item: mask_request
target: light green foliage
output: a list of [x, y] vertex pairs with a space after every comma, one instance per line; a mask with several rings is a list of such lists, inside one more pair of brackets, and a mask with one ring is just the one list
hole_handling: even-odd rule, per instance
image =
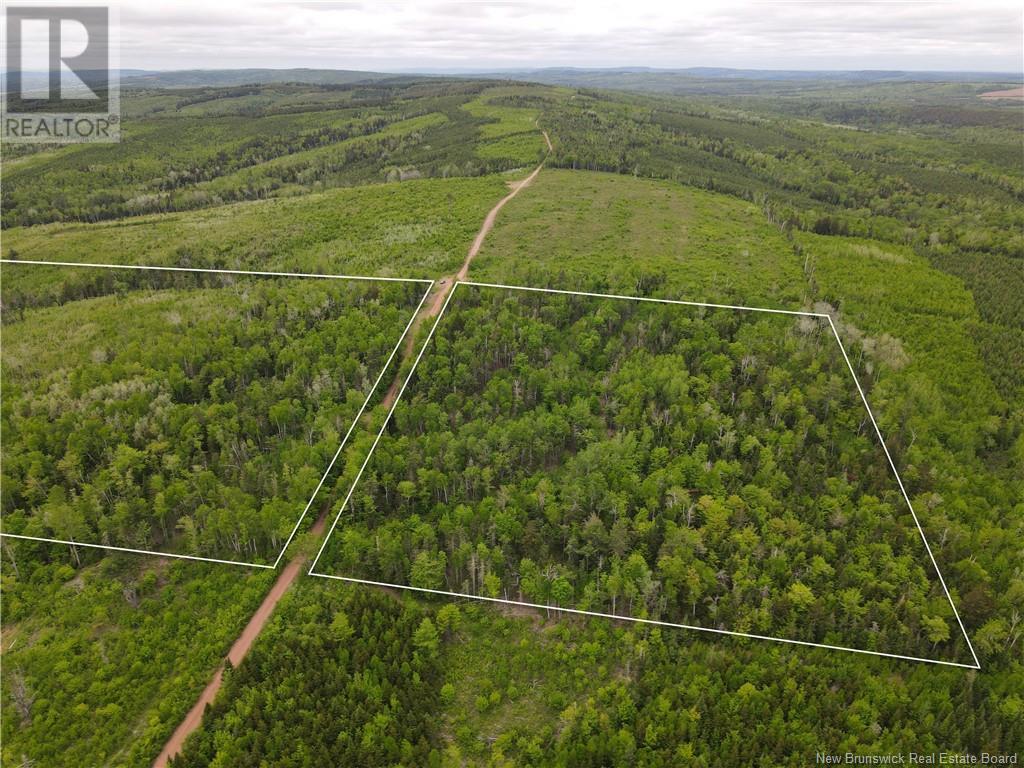
[[480, 158], [515, 158], [525, 164], [535, 163], [544, 156], [546, 145], [537, 125], [542, 108], [556, 102], [556, 98], [551, 90], [530, 86], [506, 86], [488, 89], [480, 96], [464, 104], [462, 109], [484, 122], [479, 129], [480, 141], [477, 153]]
[[940, 617], [925, 617], [922, 623], [927, 638], [931, 643], [936, 644], [943, 642], [949, 639], [950, 633], [949, 627], [946, 621]]
[[263, 278], [9, 264], [4, 271], [4, 305], [29, 308], [4, 315], [3, 508], [7, 532], [253, 562], [273, 562], [296, 523], [323, 471], [395, 345], [423, 289], [419, 285], [294, 278]]
[[[501, 760], [522, 760], [534, 765], [557, 734], [591, 696], [623, 684], [629, 665], [622, 629], [601, 621], [575, 625], [564, 622], [543, 623], [539, 616], [518, 617], [469, 603], [463, 609], [465, 619], [459, 632], [446, 646], [446, 682], [442, 692], [444, 730], [460, 753], [473, 765], [503, 764]], [[450, 685], [450, 698], [443, 693]]]
[[438, 610], [436, 616], [437, 625], [441, 631], [449, 634], [455, 632], [461, 627], [462, 621], [462, 615], [460, 609], [456, 603], [447, 603]]
[[334, 616], [331, 622], [331, 632], [333, 639], [337, 641], [343, 648], [354, 632], [347, 614], [343, 610], [339, 610]]
[[425, 180], [339, 190], [293, 198], [244, 203], [191, 212], [146, 217], [87, 226], [58, 224], [7, 230], [4, 234], [4, 257], [12, 252], [25, 259], [315, 272], [319, 273], [431, 278], [457, 270], [488, 208], [505, 193], [505, 185], [497, 176], [478, 179]]
[[531, 95], [544, 90], [528, 87], [523, 88], [509, 87], [489, 89], [481, 96], [464, 104], [462, 108], [474, 116], [488, 121], [479, 131], [484, 138], [499, 138], [519, 133], [530, 132], [537, 133], [535, 124], [539, 116], [539, 110], [535, 108], [518, 108], [508, 104], [514, 104], [516, 99], [527, 99]]
[[429, 659], [435, 657], [438, 651], [440, 639], [436, 627], [429, 617], [424, 617], [413, 635], [413, 645]]
[[[799, 582], [794, 582], [787, 593], [790, 600], [798, 610], [805, 610], [815, 603], [815, 597], [811, 589]], [[948, 632], [947, 635], [945, 639], [948, 639]]]
[[[899, 491], [828, 324], [787, 316], [460, 286], [359, 483], [343, 534], [328, 545], [321, 567], [335, 574], [530, 602], [912, 655], [929, 652], [916, 641], [923, 614], [939, 611], [945, 600]], [[860, 586], [865, 610], [839, 617], [841, 585]], [[967, 653], [960, 638], [946, 649], [952, 659]], [[748, 437], [760, 448], [740, 451]]]
[[724, 196], [667, 183], [599, 173], [575, 173], [555, 169], [542, 171], [526, 194], [519, 195], [506, 206], [473, 266], [472, 279], [499, 283], [648, 296], [800, 309], [806, 297], [800, 263], [783, 234], [762, 218], [756, 206]]
[[204, 563], [140, 559], [135, 556], [108, 556], [96, 563], [96, 553], [80, 550], [85, 566], [75, 570], [76, 559], [65, 546], [3, 540], [4, 644], [3, 764], [19, 765], [24, 757], [46, 766], [108, 765], [148, 765], [209, 680], [210, 670], [219, 662], [260, 601], [273, 575]]

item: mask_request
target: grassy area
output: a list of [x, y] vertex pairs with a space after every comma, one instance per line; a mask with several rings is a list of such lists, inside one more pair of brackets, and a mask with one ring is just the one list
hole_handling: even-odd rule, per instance
[[800, 260], [785, 237], [751, 203], [670, 183], [610, 174], [544, 169], [527, 192], [516, 197], [503, 210], [470, 271], [470, 279], [505, 283], [716, 302], [732, 302], [799, 309], [807, 302]]
[[479, 129], [480, 142], [477, 151], [479, 157], [487, 159], [514, 158], [525, 164], [537, 163], [544, 155], [546, 148], [538, 123], [544, 107], [564, 97], [563, 93], [537, 86], [520, 85], [490, 88], [476, 98], [463, 105], [462, 109], [484, 122]]
[[462, 108], [476, 117], [483, 118], [489, 122], [480, 129], [483, 138], [498, 138], [518, 133], [536, 131], [536, 124], [547, 100], [556, 101], [564, 97], [565, 93], [541, 86], [520, 84], [500, 86], [489, 88], [476, 98], [465, 103]]
[[470, 179], [423, 180], [334, 190], [300, 197], [233, 204], [198, 211], [163, 214], [95, 224], [55, 224], [6, 230], [4, 240], [5, 257], [43, 260], [300, 271], [341, 274], [431, 278], [457, 270], [485, 214], [507, 190], [499, 176]]
[[542, 158], [546, 147], [542, 136], [537, 129], [528, 132], [513, 134], [481, 143], [476, 153], [483, 158], [497, 158], [512, 157], [520, 159], [526, 164], [538, 161]]
[[441, 732], [446, 766], [475, 765], [513, 766], [512, 756], [519, 754], [535, 757], [561, 731], [583, 703], [613, 681], [628, 679], [630, 659], [625, 635], [633, 636], [628, 628], [600, 620], [545, 620], [542, 614], [528, 611], [519, 616], [475, 603], [463, 603], [460, 607], [463, 619], [446, 645]]

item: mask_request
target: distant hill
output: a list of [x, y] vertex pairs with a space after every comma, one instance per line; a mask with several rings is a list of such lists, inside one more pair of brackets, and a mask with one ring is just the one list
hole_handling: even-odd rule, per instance
[[305, 83], [321, 85], [343, 85], [365, 82], [412, 80], [417, 75], [404, 75], [361, 71], [299, 68], [287, 69], [251, 68], [250, 69], [157, 71], [122, 71], [121, 82], [124, 87], [147, 87], [170, 88], [233, 86], [254, 84]]
[[804, 92], [808, 89], [884, 85], [890, 86], [910, 83], [976, 85], [1020, 85], [1024, 80], [1020, 73], [952, 72], [917, 72], [872, 70], [850, 71], [760, 70], [699, 67], [678, 69], [660, 69], [637, 67], [590, 69], [568, 67], [475, 73], [473, 77], [524, 80], [551, 85], [651, 92], [685, 95], [697, 94], [728, 95], [765, 95]]
[[856, 83], [907, 82], [987, 82], [999, 81], [1020, 82], [1023, 75], [1003, 72], [923, 72], [890, 70], [772, 70], [701, 67], [666, 69], [643, 67], [591, 68], [559, 67], [477, 73], [473, 76], [525, 79], [563, 84], [569, 81], [653, 78], [723, 79], [728, 80], [825, 81]]
[[407, 73], [387, 73], [366, 71], [299, 68], [283, 69], [259, 68], [221, 70], [209, 69], [166, 71], [121, 70], [121, 84], [126, 87], [187, 88], [286, 83], [306, 83], [320, 85], [341, 85], [376, 82], [403, 82], [429, 77], [518, 80], [554, 85], [683, 94], [709, 94], [730, 95], [779, 93], [816, 86], [859, 86], [877, 84], [932, 83], [980, 84], [1010, 87], [1024, 83], [1021, 73], [977, 72], [919, 72], [876, 70], [843, 71], [839, 70], [768, 70], [701, 67], [662, 69], [643, 67], [595, 68], [557, 67], [553, 68]]

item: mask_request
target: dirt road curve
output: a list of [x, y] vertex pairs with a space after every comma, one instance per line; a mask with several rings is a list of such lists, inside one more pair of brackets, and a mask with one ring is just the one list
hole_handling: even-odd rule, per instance
[[[487, 215], [469, 250], [458, 274], [440, 279], [435, 284], [435, 292], [424, 304], [409, 330], [402, 352], [402, 362], [413, 354], [416, 335], [423, 322], [438, 315], [457, 280], [465, 280], [472, 260], [478, 253], [487, 235], [492, 229], [498, 213], [505, 204], [532, 183], [543, 167], [543, 160], [525, 179], [509, 184], [510, 192], [495, 205]], [[279, 601], [299, 575], [307, 559], [301, 555], [292, 560], [282, 571], [259, 607], [229, 651], [227, 657], [235, 667], [242, 661], [265, 626]], [[212, 704], [222, 684], [224, 668], [224, 663], [217, 670], [195, 704], [174, 732], [153, 764], [153, 768], [165, 768], [172, 757], [179, 754], [187, 737], [199, 727], [207, 704]], [[400, 389], [401, 376], [397, 374], [381, 404], [386, 411], [393, 405]], [[318, 538], [323, 535], [327, 511], [326, 508], [310, 530]], [[542, 131], [549, 153], [553, 147], [547, 133]]]
[[531, 184], [543, 167], [543, 161], [522, 181], [510, 183], [511, 191], [496, 204], [487, 215], [469, 250], [466, 258], [460, 270], [456, 276], [456, 280], [465, 280], [468, 274], [470, 264], [481, 248], [486, 237], [492, 229], [497, 216], [502, 208], [523, 189]]
[[[269, 620], [277, 604], [299, 575], [306, 561], [306, 556], [297, 556], [283, 569], [257, 610], [229, 650], [227, 657], [235, 668], [240, 664]], [[172, 757], [179, 754], [187, 737], [199, 727], [207, 704], [212, 704], [217, 693], [221, 687], [225, 664], [221, 664], [193, 707], [176, 729], [153, 764], [153, 768], [164, 768]], [[326, 508], [310, 530], [317, 536], [322, 535], [325, 527]]]

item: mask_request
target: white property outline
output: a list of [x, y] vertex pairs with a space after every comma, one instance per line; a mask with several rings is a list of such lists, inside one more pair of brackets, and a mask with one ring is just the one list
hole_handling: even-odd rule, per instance
[[[386, 417], [321, 546], [308, 571], [309, 575], [341, 581], [401, 589], [417, 592], [546, 610], [554, 609], [568, 613], [659, 626], [693, 630], [720, 635], [728, 635], [787, 644], [828, 649], [903, 660], [970, 669], [981, 669], [980, 663], [892, 457], [831, 316], [826, 313], [644, 297], [485, 283], [472, 281], [456, 281], [419, 352], [414, 363]], [[610, 299], [735, 310], [817, 318], [827, 320], [852, 377], [903, 497], [912, 516], [941, 585], [974, 660], [971, 664], [790, 639], [648, 619], [631, 617], [592, 611], [416, 587], [316, 572], [315, 568], [324, 551], [400, 401], [457, 289], [462, 284], [477, 287]]]
[[214, 274], [226, 274], [253, 277], [293, 277], [358, 281], [393, 282], [428, 284], [426, 289], [403, 331], [364, 400], [305, 507], [273, 564], [251, 563], [240, 561], [80, 542], [44, 537], [5, 533], [0, 528], [0, 538], [7, 538], [117, 551], [154, 556], [275, 570], [278, 566], [339, 457], [378, 387], [385, 373], [390, 366], [434, 285], [434, 281], [428, 279], [338, 275], [245, 270], [137, 265], [102, 264], [85, 262], [65, 262], [0, 258], [0, 264], [22, 264], [64, 267], [83, 267]]

